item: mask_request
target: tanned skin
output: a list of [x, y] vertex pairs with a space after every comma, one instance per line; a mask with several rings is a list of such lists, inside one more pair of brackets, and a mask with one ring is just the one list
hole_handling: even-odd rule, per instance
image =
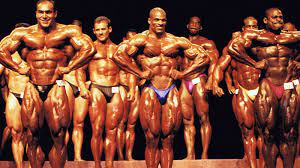
[[[95, 21], [93, 31], [97, 38], [97, 39], [94, 43], [97, 52], [88, 67], [91, 81], [91, 102], [89, 108], [90, 120], [92, 125], [93, 133], [91, 141], [91, 146], [96, 168], [101, 167], [100, 161], [101, 159], [103, 148], [105, 149], [105, 164], [107, 168], [112, 168], [115, 153], [117, 145], [117, 132], [124, 114], [124, 103], [121, 95], [127, 96], [124, 88], [119, 86], [119, 77], [120, 69], [116, 63], [112, 59], [113, 55], [117, 48], [117, 45], [110, 40], [109, 36], [112, 31], [109, 19], [103, 16], [99, 16]], [[106, 88], [111, 95], [109, 96], [100, 88]], [[103, 143], [103, 133], [105, 127], [106, 137]]]
[[[146, 139], [146, 144], [145, 157], [147, 168], [157, 168], [160, 162], [162, 168], [171, 168], [173, 160], [173, 140], [176, 132], [180, 126], [182, 118], [180, 97], [177, 88], [173, 86], [174, 79], [182, 79], [200, 69], [200, 67], [205, 66], [209, 63], [209, 57], [202, 47], [193, 44], [185, 38], [180, 38], [166, 32], [165, 29], [167, 19], [165, 11], [160, 8], [153, 8], [150, 12], [148, 20], [149, 26], [149, 30], [138, 34], [121, 45], [115, 53], [113, 58], [123, 69], [143, 79], [148, 80], [143, 89], [141, 94], [141, 98], [139, 104], [139, 115], [141, 123]], [[177, 71], [178, 66], [177, 57], [180, 50], [184, 52], [185, 56], [198, 61], [183, 71]], [[129, 58], [137, 54], [138, 56], [137, 60], [137, 65], [141, 65], [142, 71]], [[157, 90], [166, 91], [170, 91], [158, 99]], [[158, 146], [159, 140], [161, 143], [161, 150]]]
[[[219, 87], [219, 83], [221, 82], [224, 77], [224, 71], [225, 73], [225, 78], [229, 93], [233, 94], [232, 105], [235, 115], [240, 127], [242, 133], [245, 155], [248, 160], [251, 167], [258, 167], [256, 161], [256, 145], [258, 146], [260, 159], [260, 167], [264, 167], [264, 162], [262, 154], [262, 147], [263, 141], [260, 135], [256, 141], [254, 132], [255, 128], [255, 123], [254, 100], [258, 92], [259, 80], [261, 71], [255, 67], [240, 62], [232, 57], [228, 52], [228, 45], [223, 50], [222, 55], [219, 60], [214, 71], [213, 86], [213, 94], [220, 96], [224, 94], [223, 90]], [[252, 17], [247, 17], [244, 20], [243, 32], [245, 30], [257, 30], [258, 28], [256, 19]], [[232, 38], [240, 38], [242, 32], [234, 32]], [[233, 80], [231, 77], [232, 74]]]
[[[290, 34], [281, 32], [283, 25], [283, 14], [278, 8], [271, 8], [265, 11], [265, 16], [263, 20], [266, 26], [266, 30], [262, 31], [247, 31], [243, 32], [242, 37], [232, 41], [229, 45], [229, 52], [238, 59], [251, 66], [258, 68], [263, 69], [264, 75], [260, 81], [258, 94], [255, 99], [254, 104], [254, 109], [257, 122], [264, 140], [262, 151], [266, 163], [266, 167], [272, 168], [276, 168], [276, 160], [278, 156], [278, 149], [283, 159], [284, 167], [288, 168], [292, 168], [294, 164], [296, 151], [297, 134], [299, 115], [299, 97], [296, 91], [299, 86], [293, 83], [293, 71], [298, 71], [299, 67], [299, 63], [294, 60], [297, 53], [295, 50], [299, 40], [299, 33]], [[275, 138], [279, 140], [278, 144], [274, 139]]]
[[[181, 84], [180, 91], [179, 90], [180, 95], [183, 118], [184, 128], [184, 137], [187, 149], [187, 155], [186, 159], [195, 159], [195, 151], [194, 147], [195, 139], [194, 112], [194, 105], [196, 108], [197, 113], [200, 118], [200, 126], [201, 124], [200, 133], [202, 142], [202, 146], [203, 150], [201, 157], [203, 159], [208, 159], [208, 148], [210, 143], [212, 131], [211, 125], [209, 119], [209, 113], [208, 94], [207, 96], [208, 90], [211, 90], [212, 73], [218, 58], [219, 54], [214, 42], [203, 37], [199, 34], [202, 29], [201, 21], [198, 16], [191, 17], [187, 26], [189, 33], [189, 40], [194, 44], [202, 46], [206, 51], [209, 55], [210, 61], [210, 66], [203, 67], [196, 73], [185, 77]], [[183, 59], [182, 70], [187, 68], [195, 61], [187, 57]], [[185, 85], [185, 81], [193, 81], [192, 91], [189, 91], [187, 85]], [[208, 68], [208, 76], [203, 74]]]
[[[135, 126], [139, 115], [138, 110], [138, 108], [140, 96], [139, 88], [137, 86], [138, 81], [137, 83], [138, 78], [132, 74], [127, 72], [123, 70], [120, 70], [120, 81], [121, 87], [123, 87], [127, 93], [127, 97], [124, 96], [126, 95], [121, 95], [124, 103], [124, 114], [118, 129], [117, 142], [118, 160], [123, 160], [124, 159], [123, 152], [124, 145], [126, 145], [125, 152], [125, 156], [126, 160], [133, 160], [132, 153], [134, 145], [135, 137]], [[134, 30], [129, 30], [126, 34], [127, 35], [123, 38], [123, 42], [124, 41], [128, 40], [138, 33]], [[125, 89], [125, 88], [125, 87], [129, 89]], [[134, 64], [134, 59], [133, 62]]]
[[[38, 142], [39, 136], [39, 131], [42, 126], [45, 117], [50, 130], [52, 139], [54, 144], [49, 154], [49, 158], [51, 166], [57, 168], [63, 168], [66, 160], [66, 154], [65, 135], [71, 119], [70, 111], [70, 107], [64, 84], [60, 80], [59, 85], [55, 84], [57, 80], [62, 79], [62, 75], [81, 67], [93, 56], [94, 50], [92, 42], [82, 38], [83, 34], [77, 26], [64, 25], [54, 22], [57, 15], [55, 10], [53, 1], [42, 0], [37, 2], [36, 11], [37, 24], [26, 28], [17, 28], [8, 36], [3, 40], [0, 50], [0, 62], [8, 68], [21, 74], [28, 74], [30, 79], [26, 86], [21, 107], [21, 116], [23, 125], [26, 130], [28, 145], [27, 155], [29, 159], [32, 168], [42, 167], [44, 160], [44, 154]], [[26, 63], [25, 66], [20, 66], [13, 61], [10, 55], [19, 49], [24, 49], [28, 50], [27, 54], [22, 56]], [[64, 50], [64, 46], [72, 45], [78, 53], [75, 57], [70, 58]], [[43, 95], [43, 101], [40, 96], [40, 95]], [[45, 90], [50, 88], [49, 92]]]

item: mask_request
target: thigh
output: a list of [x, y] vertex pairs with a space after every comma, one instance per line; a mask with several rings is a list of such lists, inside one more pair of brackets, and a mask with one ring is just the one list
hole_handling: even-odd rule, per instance
[[184, 121], [185, 122], [192, 121], [193, 123], [194, 115], [194, 104], [192, 95], [189, 93], [187, 89], [185, 84], [182, 81], [179, 92], [180, 98], [181, 103], [180, 103], [182, 114]]
[[284, 132], [288, 132], [292, 131], [295, 134], [298, 127], [297, 127], [299, 120], [299, 103], [300, 103], [298, 95], [296, 91], [297, 90], [289, 90], [285, 91], [280, 103], [280, 115], [281, 115], [280, 119], [279, 124], [283, 131]]
[[80, 123], [84, 122], [84, 120], [87, 114], [89, 106], [89, 100], [87, 99], [85, 99], [80, 96], [79, 96], [75, 98], [74, 108], [73, 121], [75, 123]]
[[92, 123], [93, 129], [99, 126], [99, 127], [103, 128], [104, 127], [106, 114], [107, 108], [107, 103], [104, 95], [99, 89], [95, 88], [91, 88], [91, 101], [89, 106], [89, 110], [90, 122]]
[[171, 134], [179, 129], [182, 119], [182, 115], [180, 107], [180, 103], [179, 93], [176, 87], [174, 87], [169, 93], [167, 98], [167, 102], [162, 107], [162, 132], [164, 136], [170, 135]]
[[149, 131], [154, 135], [156, 136], [160, 134], [161, 128], [161, 106], [159, 101], [157, 97], [155, 92], [150, 88], [148, 87], [146, 87], [142, 90], [141, 97], [139, 104], [139, 108], [140, 118], [141, 125], [145, 132]]
[[256, 117], [258, 126], [265, 128], [265, 127], [269, 129], [269, 130], [273, 130], [275, 127], [276, 122], [278, 115], [278, 106], [279, 104], [277, 98], [275, 94], [272, 90], [269, 83], [264, 79], [260, 82], [260, 87], [258, 93], [254, 102], [255, 117]]
[[6, 108], [5, 106], [6, 122], [8, 127], [13, 129], [17, 131], [21, 131], [22, 129], [21, 112], [21, 105], [19, 103], [17, 98], [11, 93], [9, 93], [7, 99]]
[[246, 93], [244, 93], [240, 88], [240, 90], [237, 96], [236, 97], [236, 117], [240, 126], [244, 126], [247, 128], [253, 128], [255, 119], [254, 114], [254, 108], [253, 103], [250, 99]]
[[49, 127], [51, 131], [54, 131], [51, 133], [59, 133], [61, 128], [68, 128], [69, 125], [71, 120], [68, 97], [67, 96], [65, 87], [63, 86], [54, 85], [49, 92], [47, 96], [47, 98], [44, 103], [45, 113], [46, 119]]
[[34, 85], [28, 82], [26, 85], [22, 102], [21, 109], [21, 115], [23, 126], [27, 128], [30, 128], [32, 132], [36, 131], [33, 129], [37, 129], [41, 127], [42, 127], [44, 119], [43, 103], [40, 97], [38, 92], [34, 86]]
[[68, 101], [70, 114], [71, 119], [74, 111], [74, 105], [75, 99], [72, 87], [70, 85], [68, 82], [65, 82], [65, 88]]
[[120, 93], [115, 93], [112, 98], [110, 102], [107, 105], [106, 122], [105, 123], [106, 129], [110, 129], [111, 130], [117, 127], [122, 119], [124, 112], [124, 104], [122, 99]]
[[202, 77], [201, 79], [200, 77], [200, 82], [195, 85], [193, 89], [192, 95], [194, 100], [194, 103], [196, 107], [196, 109], [198, 116], [207, 115], [208, 115], [208, 109], [209, 107], [208, 102], [208, 98], [207, 91], [205, 87], [206, 81], [206, 77]]
[[138, 109], [140, 98], [139, 88], [137, 87], [136, 86], [135, 93], [135, 98], [133, 102], [130, 102], [130, 110], [128, 118], [128, 123], [131, 125], [135, 124], [139, 116], [139, 111]]

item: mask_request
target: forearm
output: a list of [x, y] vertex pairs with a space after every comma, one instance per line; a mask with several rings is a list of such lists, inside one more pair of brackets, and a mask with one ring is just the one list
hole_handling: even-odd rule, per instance
[[225, 72], [225, 83], [226, 81], [227, 88], [231, 88], [233, 85], [233, 80], [231, 74], [231, 68], [228, 68]]
[[208, 57], [203, 58], [203, 61], [197, 62], [199, 61], [195, 61], [195, 63], [190, 66], [182, 71], [182, 78], [185, 78], [189, 76], [199, 72], [200, 68], [208, 65], [210, 61]]
[[76, 70], [75, 73], [76, 80], [79, 87], [80, 88], [85, 88], [86, 76], [85, 70], [82, 68], [80, 68]]
[[127, 54], [124, 53], [126, 52], [118, 51], [114, 54], [113, 59], [119, 66], [121, 68], [127, 72], [132, 74], [138, 77], [141, 77], [142, 71], [138, 68], [136, 64], [134, 64]]
[[90, 45], [87, 45], [80, 48], [80, 49], [71, 60], [69, 65], [67, 66], [71, 69], [69, 70], [75, 70], [83, 66], [89, 62], [92, 58], [95, 52], [95, 51], [94, 47]]
[[11, 55], [8, 51], [0, 50], [0, 63], [7, 68], [12, 70], [18, 72], [19, 67], [18, 64], [13, 61]]
[[215, 85], [219, 85], [219, 84], [224, 78], [224, 73], [229, 67], [231, 60], [232, 60], [230, 55], [226, 54], [224, 55], [222, 55], [215, 66], [213, 73], [213, 84]]
[[136, 86], [137, 81], [137, 77], [132, 74], [128, 74], [129, 78], [128, 83], [129, 89], [134, 91]]
[[235, 43], [231, 43], [228, 48], [228, 51], [231, 55], [232, 56], [238, 61], [243, 63], [254, 67], [256, 62], [256, 61], [249, 56], [246, 52], [244, 46], [240, 45], [242, 44]]

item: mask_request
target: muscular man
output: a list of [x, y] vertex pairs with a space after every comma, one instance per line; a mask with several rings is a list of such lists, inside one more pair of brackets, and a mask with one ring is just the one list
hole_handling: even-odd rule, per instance
[[[42, 167], [44, 158], [44, 154], [40, 147], [38, 142], [39, 130], [43, 124], [44, 114], [49, 127], [54, 144], [49, 154], [49, 158], [51, 166], [56, 168], [63, 167], [66, 160], [65, 134], [70, 122], [70, 107], [66, 93], [66, 89], [63, 81], [59, 80], [62, 74], [65, 74], [82, 66], [91, 58], [94, 51], [92, 41], [82, 38], [82, 32], [77, 26], [60, 24], [55, 22], [57, 14], [53, 1], [45, 0], [41, 0], [37, 2], [36, 11], [37, 24], [26, 28], [17, 28], [8, 36], [2, 41], [0, 51], [0, 62], [8, 68], [21, 74], [29, 74], [30, 80], [27, 84], [25, 90], [21, 108], [21, 114], [22, 122], [27, 131], [27, 135], [28, 147], [27, 154], [32, 168]], [[11, 56], [17, 49], [23, 49], [27, 50], [26, 54], [22, 55], [28, 65], [21, 66], [14, 62]], [[75, 48], [78, 53], [73, 57], [69, 57], [65, 52], [64, 47], [71, 44]]]
[[126, 91], [123, 87], [119, 87], [119, 68], [112, 59], [113, 54], [118, 47], [110, 40], [109, 36], [112, 31], [111, 22], [106, 16], [101, 16], [95, 19], [93, 31], [97, 38], [98, 39], [93, 43], [97, 51], [93, 59], [88, 66], [91, 83], [91, 104], [89, 108], [90, 120], [92, 125], [93, 135], [92, 133], [91, 145], [93, 156], [95, 161], [95, 165], [97, 168], [101, 166], [100, 162], [103, 148], [103, 142], [102, 137], [104, 126], [105, 126], [106, 135], [104, 145], [106, 162], [106, 167], [110, 168], [113, 167], [113, 163], [116, 147], [117, 129], [118, 131], [119, 124], [122, 119], [124, 110], [124, 104], [121, 95], [126, 95]]
[[[182, 109], [184, 128], [184, 137], [187, 149], [187, 159], [195, 159], [195, 151], [194, 147], [195, 139], [194, 113], [194, 106], [195, 104], [197, 113], [200, 118], [200, 122], [201, 126], [200, 131], [203, 151], [201, 157], [203, 159], [208, 159], [208, 148], [210, 143], [212, 130], [211, 129], [211, 125], [209, 119], [209, 106], [208, 102], [206, 85], [210, 86], [212, 75], [213, 70], [219, 56], [219, 54], [213, 41], [199, 35], [200, 30], [202, 30], [201, 21], [199, 17], [195, 16], [190, 18], [187, 28], [189, 31], [189, 40], [193, 43], [202, 46], [206, 50], [209, 55], [210, 59], [210, 66], [208, 71], [209, 79], [205, 73], [207, 67], [204, 67], [196, 73], [185, 77], [182, 81], [180, 89], [180, 96], [182, 105]], [[185, 69], [189, 67], [195, 61], [188, 58], [183, 60], [182, 68]]]
[[[3, 138], [5, 138], [1, 141], [7, 141], [9, 136], [7, 133], [12, 135], [12, 148], [14, 159], [18, 168], [23, 167], [22, 163], [23, 159], [24, 150], [23, 137], [23, 127], [21, 119], [21, 109], [22, 99], [24, 95], [25, 86], [29, 80], [28, 76], [18, 74], [17, 72], [12, 71], [8, 69], [4, 69], [3, 72], [8, 85], [8, 94], [6, 100], [6, 104], [5, 111], [7, 127], [10, 130], [7, 132], [4, 129]], [[20, 66], [24, 66], [25, 62], [21, 58], [18, 52], [15, 52], [12, 56], [13, 61]], [[15, 24], [15, 28], [22, 27], [28, 27], [30, 24], [23, 23]], [[26, 50], [22, 50], [20, 54], [26, 54]]]
[[[167, 20], [165, 11], [160, 8], [154, 8], [150, 11], [148, 20], [149, 26], [149, 30], [135, 36], [125, 43], [120, 45], [113, 58], [123, 69], [137, 76], [148, 80], [142, 91], [139, 106], [139, 115], [142, 127], [146, 137], [146, 142], [145, 159], [148, 168], [157, 168], [160, 162], [162, 168], [171, 168], [173, 160], [173, 140], [176, 132], [180, 126], [182, 117], [180, 105], [180, 100], [179, 93], [174, 83], [174, 79], [182, 79], [189, 75], [198, 72], [199, 68], [208, 64], [209, 59], [202, 47], [194, 45], [185, 38], [181, 38], [165, 32], [165, 28]], [[176, 58], [181, 51], [192, 60], [197, 60], [183, 71], [177, 71], [178, 64]], [[138, 54], [137, 64], [141, 65], [142, 70], [132, 63], [130, 57]], [[157, 146], [161, 140], [161, 149]]]
[[[117, 139], [117, 148], [119, 161], [124, 159], [123, 154], [123, 149], [125, 143], [126, 145], [126, 153], [125, 151], [126, 160], [133, 160], [132, 155], [132, 150], [134, 145], [135, 137], [135, 126], [138, 116], [138, 104], [140, 97], [139, 93], [139, 89], [136, 85], [137, 81], [137, 77], [132, 74], [127, 72], [123, 70], [120, 70], [120, 83], [122, 87], [124, 87], [128, 95], [128, 99], [122, 95], [121, 94], [124, 104], [124, 114], [120, 124], [119, 125]], [[135, 31], [137, 30], [131, 29], [126, 33], [126, 37], [123, 38], [123, 41], [128, 40], [138, 33]], [[126, 129], [126, 133], [124, 134], [125, 129]], [[133, 89], [135, 90], [133, 94]], [[131, 92], [129, 91], [132, 90]]]
[[[83, 141], [83, 135], [84, 120], [86, 116], [88, 111], [89, 101], [88, 102], [89, 97], [87, 89], [88, 87], [85, 86], [86, 76], [84, 68], [80, 68], [76, 70], [64, 75], [63, 79], [68, 82], [68, 86], [66, 87], [70, 87], [72, 88], [67, 90], [70, 91], [67, 95], [73, 95], [67, 97], [70, 98], [74, 97], [76, 99], [69, 99], [69, 103], [74, 105], [75, 106], [71, 109], [73, 113], [73, 128], [72, 139], [74, 146], [74, 160], [76, 161], [80, 161], [82, 160], [81, 156], [81, 152]], [[76, 25], [82, 28], [81, 22], [78, 20], [74, 20], [71, 24]], [[75, 54], [73, 50], [74, 50], [72, 46], [69, 46], [69, 52], [71, 55]], [[84, 35], [84, 39], [85, 38], [89, 39], [88, 35]], [[68, 140], [65, 141], [68, 142]]]
[[[286, 32], [297, 31], [297, 29], [295, 25], [293, 23], [289, 22], [287, 23], [285, 23], [282, 30]], [[297, 152], [296, 156], [299, 156], [300, 154], [300, 135], [299, 137], [300, 133], [300, 124], [298, 124], [298, 133], [297, 148]], [[296, 61], [300, 61], [300, 54], [298, 53], [297, 57], [295, 59]], [[300, 87], [297, 87], [297, 93], [299, 96], [300, 92]], [[295, 75], [298, 79], [299, 77], [299, 75], [298, 77], [296, 73]], [[299, 121], [300, 123], [300, 120]]]
[[[239, 59], [243, 60], [248, 65], [264, 69], [263, 72], [264, 75], [260, 81], [258, 93], [254, 102], [254, 109], [257, 123], [261, 130], [264, 141], [262, 150], [266, 165], [266, 166], [271, 168], [276, 167], [276, 158], [279, 150], [284, 162], [284, 167], [288, 168], [292, 168], [294, 163], [296, 150], [297, 132], [298, 127], [299, 99], [298, 95], [294, 87], [299, 87], [296, 80], [293, 83], [292, 72], [289, 70], [298, 70], [299, 63], [295, 62], [294, 57], [298, 53], [294, 51], [299, 40], [299, 34], [280, 34], [283, 26], [283, 14], [278, 8], [271, 8], [265, 11], [265, 16], [263, 20], [266, 25], [266, 30], [261, 32], [253, 31], [245, 31], [240, 38], [233, 40], [229, 45], [229, 52]], [[255, 62], [258, 60], [262, 60], [259, 62]]]
[[[255, 134], [255, 125], [254, 102], [255, 98], [258, 92], [259, 86], [259, 79], [261, 71], [256, 68], [240, 62], [232, 58], [228, 51], [228, 46], [226, 46], [223, 51], [222, 55], [218, 61], [213, 74], [213, 93], [219, 96], [225, 93], [223, 91], [219, 86], [219, 83], [223, 80], [224, 72], [226, 69], [230, 68], [234, 69], [232, 73], [234, 84], [233, 88], [237, 89], [232, 89], [232, 84], [230, 79], [227, 79], [226, 82], [229, 92], [234, 93], [232, 101], [232, 105], [235, 115], [240, 127], [243, 139], [244, 149], [245, 156], [247, 157], [251, 167], [257, 167], [256, 158], [256, 144], [257, 142], [259, 148], [260, 158], [261, 167], [264, 167], [262, 153], [261, 154], [262, 143], [262, 139], [259, 135], [259, 137], [256, 143]], [[258, 28], [256, 19], [250, 16], [244, 19], [244, 23], [243, 30], [253, 30]], [[240, 37], [241, 32], [237, 33], [236, 31], [235, 35]], [[226, 74], [226, 78], [228, 78], [229, 74]]]

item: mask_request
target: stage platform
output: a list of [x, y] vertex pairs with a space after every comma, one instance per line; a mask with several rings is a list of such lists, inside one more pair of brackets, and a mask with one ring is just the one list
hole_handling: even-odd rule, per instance
[[[248, 168], [249, 166], [246, 160], [240, 159], [210, 159], [206, 160], [175, 160], [173, 164], [173, 168]], [[146, 165], [144, 160], [138, 160], [136, 161], [115, 161], [114, 164], [114, 168], [146, 168]], [[66, 168], [94, 168], [94, 162], [92, 161], [83, 161], [79, 162], [71, 161], [67, 161], [65, 167]], [[10, 161], [0, 161], [0, 168], [15, 168], [15, 166], [14, 162]], [[300, 159], [299, 157], [296, 161], [295, 168], [300, 168]], [[46, 161], [44, 165], [44, 168], [51, 168], [51, 167], [48, 161]], [[24, 167], [27, 168], [28, 166], [28, 161], [24, 161]], [[280, 164], [277, 164], [277, 168], [283, 168], [282, 163], [278, 163]], [[103, 168], [105, 168], [104, 161], [101, 163]]]

